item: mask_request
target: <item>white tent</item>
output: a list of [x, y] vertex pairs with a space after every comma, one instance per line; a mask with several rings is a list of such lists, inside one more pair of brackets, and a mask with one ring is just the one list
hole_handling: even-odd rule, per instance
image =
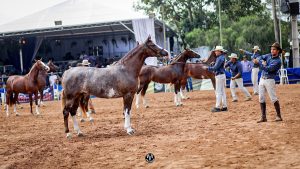
[[[26, 54], [31, 56], [25, 57], [33, 59], [38, 51], [44, 39], [59, 37], [71, 37], [101, 35], [109, 34], [116, 35], [125, 33], [134, 35], [136, 40], [140, 41], [144, 39], [149, 35], [151, 35], [158, 45], [163, 46], [163, 33], [162, 31], [163, 23], [160, 21], [133, 10], [132, 7], [120, 6], [116, 7], [115, 3], [122, 3], [122, 0], [112, 0], [105, 2], [98, 0], [67, 0], [59, 4], [49, 8], [22, 18], [0, 26], [0, 39], [11, 38], [18, 39], [22, 37], [27, 38], [32, 37], [36, 39], [34, 43], [35, 45], [32, 50], [32, 54]], [[168, 27], [166, 29], [167, 35], [176, 36], [174, 32]], [[20, 51], [20, 60], [21, 70], [23, 66], [22, 63], [22, 54]], [[149, 63], [156, 65], [156, 58]], [[165, 47], [169, 50], [169, 45]], [[147, 27], [151, 24], [151, 28]]]

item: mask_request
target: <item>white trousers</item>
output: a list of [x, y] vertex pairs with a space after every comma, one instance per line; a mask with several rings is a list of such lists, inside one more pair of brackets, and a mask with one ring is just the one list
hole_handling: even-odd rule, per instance
[[258, 93], [258, 78], [259, 68], [253, 68], [251, 74], [251, 80], [253, 85], [253, 89], [254, 93]]
[[215, 92], [216, 98], [216, 108], [221, 108], [221, 102], [223, 107], [227, 107], [226, 95], [225, 88], [226, 78], [225, 74], [223, 74], [215, 76], [216, 82], [216, 88]]
[[246, 97], [251, 97], [250, 93], [248, 91], [243, 85], [243, 79], [241, 78], [237, 78], [239, 79], [231, 80], [230, 83], [230, 87], [232, 98], [235, 100], [237, 100], [236, 90], [235, 92], [236, 85], [238, 85], [238, 88], [244, 93]]
[[274, 103], [275, 103], [278, 99], [276, 95], [275, 86], [275, 80], [273, 79], [266, 79], [260, 78], [259, 89], [259, 102], [261, 103], [265, 103], [265, 92], [267, 91], [268, 94], [273, 104]]

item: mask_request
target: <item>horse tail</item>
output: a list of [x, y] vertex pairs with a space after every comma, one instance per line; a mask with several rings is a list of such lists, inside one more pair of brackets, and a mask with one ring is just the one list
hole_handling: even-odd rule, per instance
[[61, 108], [63, 112], [66, 104], [66, 98], [64, 90], [62, 90], [61, 95]]
[[82, 111], [83, 117], [86, 118], [87, 117], [87, 113], [86, 113], [88, 110], [88, 103], [90, 98], [88, 97], [90, 96], [86, 97], [84, 96], [80, 98], [79, 105]]

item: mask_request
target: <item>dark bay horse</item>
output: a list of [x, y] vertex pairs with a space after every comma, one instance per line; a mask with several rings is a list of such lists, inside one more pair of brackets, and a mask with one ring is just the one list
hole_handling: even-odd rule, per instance
[[181, 81], [181, 96], [182, 98], [186, 98], [183, 93], [187, 83], [187, 78], [190, 77], [197, 79], [211, 79], [214, 89], [215, 89], [215, 77], [214, 73], [207, 70], [207, 67], [215, 62], [216, 58], [215, 52], [213, 51], [211, 51], [211, 53], [209, 57], [205, 60], [199, 63], [187, 63], [184, 70], [184, 76], [185, 74], [184, 80]]
[[131, 114], [131, 108], [133, 99], [138, 86], [138, 76], [146, 58], [152, 56], [167, 56], [168, 52], [155, 44], [149, 36], [143, 44], [139, 44], [116, 63], [107, 68], [83, 67], [75, 67], [64, 72], [62, 79], [62, 85], [64, 89], [62, 93], [62, 105], [64, 118], [65, 132], [67, 134], [67, 138], [71, 138], [71, 133], [69, 132], [68, 121], [69, 113], [71, 116], [73, 121], [74, 129], [79, 137], [83, 135], [79, 128], [76, 118], [76, 112], [79, 106], [85, 111], [87, 101], [90, 95], [102, 98], [116, 98], [123, 97], [123, 112], [125, 119], [124, 127], [128, 134], [133, 134], [134, 132], [130, 122]]
[[145, 107], [148, 107], [145, 99], [145, 95], [149, 84], [152, 81], [160, 83], [170, 83], [174, 84], [175, 94], [174, 101], [177, 107], [181, 105], [181, 101], [179, 95], [180, 87], [181, 81], [185, 79], [184, 73], [184, 69], [187, 59], [192, 58], [199, 57], [199, 54], [198, 54], [192, 50], [188, 49], [186, 49], [176, 57], [169, 65], [161, 67], [152, 66], [148, 65], [143, 66], [140, 72], [139, 77], [139, 88], [137, 92], [136, 105], [137, 109], [139, 106], [139, 95], [141, 94], [143, 99], [143, 103]]
[[7, 103], [6, 112], [7, 116], [9, 116], [9, 112], [8, 108], [14, 104], [14, 112], [15, 112], [17, 116], [18, 114], [16, 110], [16, 103], [18, 99], [18, 94], [21, 93], [29, 94], [31, 112], [33, 115], [32, 106], [32, 97], [33, 93], [35, 96], [36, 110], [36, 114], [39, 115], [38, 104], [38, 76], [40, 71], [48, 71], [49, 67], [42, 62], [41, 60], [37, 60], [35, 64], [32, 67], [29, 73], [24, 76], [17, 76], [19, 75], [11, 76], [9, 77], [6, 83], [6, 92], [7, 90], [6, 97], [6, 105]]
[[39, 71], [37, 83], [40, 95], [40, 98], [39, 105], [43, 104], [43, 92], [46, 85], [46, 79], [48, 75], [49, 72], [55, 72], [59, 70], [59, 67], [55, 65], [52, 61], [53, 60], [49, 60], [47, 64], [48, 68], [49, 66], [49, 71], [43, 70]]

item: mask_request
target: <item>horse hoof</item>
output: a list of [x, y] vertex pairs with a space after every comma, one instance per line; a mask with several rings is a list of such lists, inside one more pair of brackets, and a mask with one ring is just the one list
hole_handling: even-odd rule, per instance
[[145, 108], [149, 108], [148, 104], [147, 106], [146, 104]]
[[83, 137], [83, 133], [80, 132], [76, 135], [79, 137]]
[[96, 114], [95, 110], [93, 110], [92, 109], [91, 114]]
[[84, 119], [80, 119], [80, 122], [85, 122], [85, 120]]
[[16, 116], [19, 116], [18, 112], [17, 114], [16, 112]]
[[88, 121], [90, 121], [90, 123], [94, 123], [94, 119], [92, 118]]
[[73, 138], [72, 137], [71, 133], [67, 133], [67, 134], [66, 138], [69, 139]]
[[130, 128], [128, 129], [127, 130], [127, 134], [129, 135], [133, 135], [135, 133], [134, 129]]

